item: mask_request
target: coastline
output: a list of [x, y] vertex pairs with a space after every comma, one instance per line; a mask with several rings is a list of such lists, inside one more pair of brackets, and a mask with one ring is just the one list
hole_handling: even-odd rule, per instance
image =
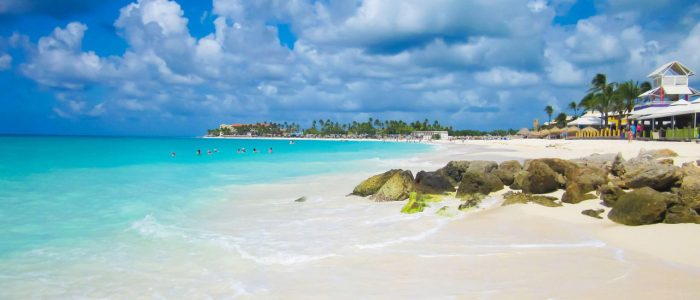
[[[303, 296], [293, 293], [309, 289], [317, 290], [323, 295], [339, 295], [376, 276], [396, 275], [402, 278], [423, 278], [425, 283], [446, 288], [440, 296], [455, 295], [481, 297], [490, 295], [477, 289], [444, 287], [445, 277], [435, 273], [436, 268], [445, 273], [475, 276], [464, 270], [491, 271], [490, 279], [471, 278], [486, 286], [496, 284], [491, 280], [517, 280], [512, 276], [523, 276], [533, 268], [559, 263], [563, 268], [547, 269], [547, 273], [523, 280], [539, 291], [501, 286], [491, 296], [557, 297], [572, 298], [592, 296], [607, 298], [616, 293], [624, 293], [638, 297], [688, 297], [700, 291], [693, 279], [700, 275], [700, 243], [695, 237], [700, 236], [700, 226], [693, 224], [660, 224], [632, 227], [614, 223], [605, 217], [601, 220], [582, 215], [581, 210], [601, 207], [598, 199], [553, 208], [530, 204], [500, 207], [502, 191], [487, 199], [490, 205], [449, 218], [435, 216], [435, 211], [444, 205], [457, 207], [459, 200], [449, 198], [415, 215], [404, 215], [399, 212], [405, 201], [377, 203], [365, 198], [347, 195], [358, 182], [378, 172], [369, 170], [361, 173], [303, 177], [280, 183], [249, 185], [239, 194], [255, 207], [266, 206], [279, 206], [279, 218], [285, 220], [284, 214], [296, 214], [290, 224], [304, 223], [308, 226], [330, 227], [332, 235], [321, 234], [315, 229], [305, 233], [312, 243], [335, 243], [328, 240], [349, 232], [333, 226], [363, 223], [369, 227], [385, 222], [389, 225], [378, 234], [379, 227], [354, 231], [361, 244], [331, 247], [332, 251], [309, 254], [287, 254], [296, 259], [282, 263], [276, 261], [266, 268], [276, 276], [281, 291], [288, 295]], [[437, 169], [449, 161], [485, 159], [497, 161], [546, 157], [577, 158], [596, 153], [621, 152], [627, 158], [634, 156], [642, 149], [670, 148], [677, 152], [676, 164], [698, 159], [692, 144], [653, 142], [599, 141], [512, 140], [508, 141], [471, 141], [456, 144], [442, 143], [431, 151], [406, 159], [381, 161], [374, 169], [404, 168], [413, 172]], [[299, 289], [287, 290], [287, 283], [300, 279], [277, 273], [279, 264], [309, 274], [296, 276], [308, 280], [320, 279], [332, 269], [349, 268], [341, 277], [350, 282], [347, 289], [334, 290], [304, 282]], [[400, 280], [383, 287], [373, 287], [366, 290], [374, 295], [415, 297], [423, 294]], [[575, 279], [579, 285], [547, 289], [549, 282], [561, 278]], [[649, 287], [642, 291], [636, 287], [658, 279], [660, 275], [671, 281], [661, 286]], [[308, 198], [307, 203], [293, 203], [294, 199], [303, 196]], [[223, 210], [215, 214], [224, 219], [230, 211]], [[499, 242], [493, 245], [482, 243], [492, 239]], [[560, 198], [563, 190], [551, 194]], [[263, 262], [270, 257], [257, 257]], [[403, 225], [395, 228], [394, 221]]]

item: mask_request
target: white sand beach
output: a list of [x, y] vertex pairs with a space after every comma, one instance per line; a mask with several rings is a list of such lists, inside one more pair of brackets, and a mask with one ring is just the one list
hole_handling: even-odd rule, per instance
[[[398, 213], [405, 202], [376, 203], [364, 198], [346, 195], [363, 179], [374, 173], [350, 174], [317, 178], [305, 178], [282, 184], [250, 186], [240, 197], [267, 200], [235, 204], [236, 215], [246, 215], [254, 220], [278, 220], [257, 236], [256, 247], [267, 247], [269, 251], [245, 254], [259, 265], [254, 271], [260, 279], [258, 289], [249, 286], [242, 295], [290, 298], [367, 298], [468, 298], [506, 299], [549, 298], [574, 299], [631, 297], [637, 299], [677, 298], [684, 299], [695, 298], [700, 291], [697, 281], [700, 277], [700, 224], [661, 224], [632, 227], [614, 223], [606, 218], [599, 220], [581, 214], [582, 209], [604, 208], [597, 199], [553, 208], [531, 204], [500, 207], [498, 195], [486, 200], [485, 207], [449, 218], [437, 216], [433, 213], [444, 205], [456, 207], [460, 202], [453, 199], [432, 205], [423, 213], [408, 215]], [[488, 159], [497, 161], [546, 157], [577, 158], [596, 153], [621, 153], [627, 158], [635, 156], [642, 149], [670, 148], [677, 152], [676, 164], [699, 159], [696, 143], [679, 143], [608, 141], [510, 140], [506, 141], [472, 141], [440, 144], [436, 151], [409, 160], [380, 162], [376, 169], [402, 168], [414, 171], [437, 169], [452, 160]], [[232, 211], [210, 212], [213, 219], [226, 218]], [[239, 232], [226, 221], [215, 230]], [[292, 202], [298, 196], [306, 196], [308, 200], [302, 203]], [[243, 229], [261, 225], [239, 224]], [[553, 195], [561, 196], [562, 190]]]

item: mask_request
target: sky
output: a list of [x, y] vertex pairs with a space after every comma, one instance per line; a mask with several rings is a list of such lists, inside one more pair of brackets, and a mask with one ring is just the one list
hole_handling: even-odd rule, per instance
[[[434, 119], [458, 129], [489, 129], [530, 127], [533, 119], [548, 120], [543, 107], [552, 105], [556, 113], [568, 112], [567, 104], [582, 99], [594, 74], [605, 73], [610, 81], [645, 80], [647, 74], [668, 61], [676, 60], [700, 72], [700, 2], [680, 0], [433, 0], [318, 0], [203, 0], [191, 1], [179, 0], [0, 0], [0, 134], [134, 135], [181, 136], [200, 135], [222, 123], [296, 122], [309, 127], [311, 120], [326, 119], [341, 122], [364, 121], [369, 118], [413, 120]], [[691, 76], [691, 86], [700, 87], [700, 80]]]

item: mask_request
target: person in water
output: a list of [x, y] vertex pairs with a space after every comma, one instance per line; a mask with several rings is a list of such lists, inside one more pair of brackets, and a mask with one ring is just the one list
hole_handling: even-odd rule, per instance
[[257, 149], [255, 147], [253, 150], [253, 153], [258, 153]]
[[197, 149], [196, 152], [197, 155], [201, 155], [201, 150], [199, 149]]
[[294, 141], [292, 140], [290, 140], [289, 143], [290, 145], [294, 145]]
[[176, 157], [176, 152], [171, 152], [171, 157]]
[[268, 153], [271, 154], [273, 153], [273, 150], [271, 146], [268, 150]]
[[214, 148], [214, 152], [213, 150], [214, 153], [218, 153], [218, 148]]
[[209, 149], [207, 152], [208, 155], [211, 155], [212, 153], [211, 149], [210, 151]]

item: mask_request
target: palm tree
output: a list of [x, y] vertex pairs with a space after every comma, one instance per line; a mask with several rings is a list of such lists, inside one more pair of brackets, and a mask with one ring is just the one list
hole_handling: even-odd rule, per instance
[[572, 101], [572, 102], [568, 104], [568, 108], [574, 111], [574, 117], [578, 117], [578, 111], [579, 107], [575, 101]]
[[605, 74], [598, 73], [591, 81], [589, 92], [593, 97], [593, 98], [596, 103], [595, 107], [600, 111], [602, 120], [607, 127], [608, 123], [608, 112], [610, 111], [613, 99], [615, 95], [615, 91], [618, 84], [613, 82], [609, 83], [607, 82], [607, 78]]
[[551, 105], [547, 105], [544, 110], [547, 114], [549, 118], [549, 122], [551, 125], [551, 121], [553, 112], [553, 107]]
[[555, 119], [556, 122], [558, 127], [565, 127], [566, 125], [567, 116], [564, 112], [560, 112]]

